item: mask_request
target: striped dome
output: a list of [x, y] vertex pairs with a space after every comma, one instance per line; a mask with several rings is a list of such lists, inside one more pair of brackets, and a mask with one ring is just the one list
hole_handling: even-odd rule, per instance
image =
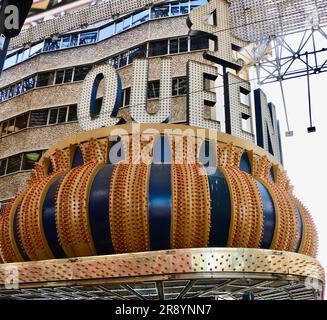
[[[219, 133], [215, 141], [197, 136], [195, 128], [193, 137], [194, 145], [190, 147], [185, 136], [164, 133], [165, 125], [156, 125], [160, 133], [146, 142], [122, 138], [113, 144], [108, 137], [112, 128], [105, 128], [77, 136], [52, 148], [36, 167], [28, 184], [11, 202], [0, 217], [0, 250], [2, 261], [9, 262], [100, 255], [184, 248], [219, 247], [261, 248], [297, 252], [315, 257], [317, 249], [317, 234], [309, 212], [292, 194], [292, 189], [285, 173], [275, 159], [256, 146], [233, 137]], [[146, 161], [137, 162], [131, 150], [138, 142]], [[112, 163], [108, 154], [117, 150], [118, 162]], [[209, 155], [214, 165], [206, 163], [205, 158]], [[121, 126], [131, 132], [130, 125]], [[175, 126], [183, 129], [191, 127]]]

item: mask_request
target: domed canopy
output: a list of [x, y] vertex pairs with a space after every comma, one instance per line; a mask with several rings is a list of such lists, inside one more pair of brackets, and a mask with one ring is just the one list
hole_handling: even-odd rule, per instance
[[308, 212], [293, 195], [291, 187], [285, 173], [275, 159], [256, 146], [225, 134], [201, 130], [191, 127], [161, 124], [153, 126], [156, 132], [150, 132], [147, 126], [141, 125], [141, 136], [132, 131], [132, 125], [119, 126], [119, 135], [115, 126], [81, 134], [61, 143], [48, 151], [35, 169], [27, 187], [18, 194], [0, 217], [0, 248], [3, 261], [10, 262], [149, 251], [154, 250], [209, 247], [230, 247], [271, 249], [297, 252], [314, 257], [317, 249], [315, 228]]

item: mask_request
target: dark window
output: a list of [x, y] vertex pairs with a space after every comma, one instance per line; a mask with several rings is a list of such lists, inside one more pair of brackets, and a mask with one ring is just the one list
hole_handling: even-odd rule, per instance
[[4, 159], [0, 160], [0, 176], [1, 176], [5, 175], [6, 171], [6, 169], [7, 159]]
[[67, 69], [66, 71], [65, 69], [64, 83], [70, 83], [72, 80], [73, 73], [73, 69]]
[[80, 81], [84, 80], [87, 74], [91, 69], [91, 67], [89, 66], [84, 66], [82, 67], [77, 67], [75, 68], [74, 77], [74, 81]]
[[71, 43], [71, 37], [69, 34], [68, 36], [64, 36], [62, 39], [61, 47], [64, 48], [70, 47]]
[[73, 34], [72, 36], [71, 34], [70, 46], [73, 47], [78, 45], [78, 34]]
[[11, 98], [15, 96], [16, 90], [16, 84], [15, 84], [11, 86], [10, 86], [8, 98]]
[[117, 57], [114, 57], [110, 59], [109, 60], [109, 64], [110, 64], [116, 68], [116, 69], [119, 68], [119, 64], [120, 56], [115, 56]]
[[129, 106], [130, 104], [130, 98], [131, 92], [131, 88], [128, 88], [124, 90], [124, 106]]
[[32, 170], [34, 167], [35, 163], [39, 161], [42, 155], [42, 152], [40, 151], [36, 152], [33, 152], [25, 153], [23, 157], [23, 163], [22, 170]]
[[99, 98], [97, 99], [96, 100], [94, 106], [94, 110], [91, 115], [91, 117], [92, 119], [97, 118], [100, 114], [102, 106], [103, 98]]
[[29, 115], [28, 113], [21, 115], [16, 118], [15, 128], [15, 132], [19, 132], [19, 131], [24, 129], [27, 128], [28, 123]]
[[16, 86], [15, 91], [16, 89], [15, 94], [15, 96], [21, 94], [23, 91], [22, 92], [23, 84], [22, 82], [19, 83], [17, 83]]
[[0, 101], [4, 101], [8, 99], [8, 87], [3, 89], [0, 91]]
[[61, 39], [47, 39], [45, 42], [44, 51], [51, 51], [55, 50], [60, 49], [60, 45]]
[[24, 92], [32, 89], [35, 87], [36, 80], [36, 76], [35, 75], [31, 77], [23, 80], [23, 87], [22, 91]]
[[115, 30], [115, 25], [113, 24], [111, 25], [110, 25], [99, 31], [99, 41], [103, 40], [107, 38], [108, 38], [114, 34]]
[[8, 158], [8, 161], [6, 174], [8, 174], [20, 171], [21, 166], [21, 162], [22, 156], [21, 154], [13, 156], [12, 156]]
[[59, 110], [58, 119], [58, 123], [62, 123], [66, 122], [67, 108], [68, 107], [63, 107], [65, 108], [60, 108]]
[[1, 136], [3, 136], [7, 135], [8, 123], [8, 121], [2, 123], [2, 127]]
[[170, 41], [170, 46], [169, 53], [172, 54], [178, 53], [178, 48], [179, 44], [177, 43], [179, 43], [178, 39], [173, 39], [171, 40]]
[[148, 83], [148, 99], [150, 99], [159, 98], [160, 94], [160, 81], [158, 80], [156, 81], [152, 81]]
[[120, 61], [120, 65], [118, 66], [122, 67], [127, 65], [128, 61], [128, 57], [129, 53], [128, 52], [124, 52], [126, 53], [121, 54]]
[[130, 50], [129, 55], [129, 64], [131, 64], [135, 58], [145, 58], [146, 56], [146, 51], [147, 47], [145, 43], [144, 45], [141, 46]]
[[152, 19], [168, 17], [169, 15], [169, 5], [161, 5], [163, 6], [153, 7], [151, 11], [151, 15]]
[[193, 36], [195, 37], [191, 37], [191, 51], [197, 50], [208, 49], [209, 47], [209, 40], [207, 36]]
[[53, 85], [54, 79], [54, 73], [40, 73], [37, 78], [37, 82], [36, 86], [39, 87], [41, 87]]
[[48, 109], [44, 110], [32, 111], [31, 114], [30, 120], [29, 127], [32, 127], [43, 126], [47, 124], [48, 114]]
[[132, 21], [132, 25], [134, 26], [141, 23], [146, 21], [149, 20], [149, 10], [145, 10], [145, 11], [140, 12], [133, 15]]
[[162, 41], [150, 42], [149, 47], [149, 54], [150, 58], [152, 56], [166, 55], [168, 50], [168, 40], [160, 40]]
[[79, 44], [81, 45], [88, 44], [96, 42], [97, 38], [97, 31], [92, 31], [94, 32], [90, 32], [82, 33], [80, 35], [80, 39]]
[[49, 120], [49, 124], [55, 124], [57, 123], [58, 113], [58, 109], [51, 109], [50, 112]]
[[75, 121], [77, 121], [78, 120], [77, 115], [77, 106], [75, 105], [73, 106], [71, 106], [69, 107], [68, 122]]
[[179, 52], [187, 52], [188, 50], [188, 39], [187, 37], [185, 38], [180, 38], [179, 41]]
[[65, 71], [63, 70], [61, 71], [57, 71], [56, 74], [55, 84], [62, 84], [63, 82]]

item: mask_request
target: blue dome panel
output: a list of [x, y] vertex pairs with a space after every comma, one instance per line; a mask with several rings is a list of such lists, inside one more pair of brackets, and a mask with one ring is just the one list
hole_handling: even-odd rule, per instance
[[209, 244], [210, 247], [226, 247], [228, 242], [229, 233], [231, 216], [231, 204], [230, 193], [228, 185], [225, 176], [217, 169], [214, 175], [208, 175], [208, 180], [210, 193], [211, 203], [211, 226]]
[[149, 184], [149, 196], [148, 194], [149, 208], [148, 212], [149, 216], [149, 230], [150, 250], [160, 250], [169, 249], [171, 246], [171, 240], [172, 208], [172, 181], [171, 164], [153, 164], [151, 168]]
[[299, 252], [300, 246], [301, 246], [303, 231], [303, 223], [301, 215], [299, 208], [296, 207], [296, 211], [299, 223], [298, 234], [300, 235], [296, 246], [296, 250], [294, 251]]
[[83, 154], [82, 153], [79, 147], [77, 147], [75, 151], [72, 163], [72, 168], [74, 168], [84, 164]]
[[94, 244], [97, 254], [102, 255], [110, 254], [114, 254], [114, 249], [111, 238], [110, 233], [110, 218], [109, 205], [110, 183], [114, 167], [114, 165], [108, 164], [101, 168], [96, 175], [93, 181], [91, 188], [89, 202], [89, 218]]
[[53, 183], [49, 189], [47, 193], [43, 204], [42, 213], [42, 218], [44, 233], [48, 244], [52, 252], [56, 258], [66, 258], [66, 255], [60, 245], [58, 237], [57, 232], [55, 217], [55, 207], [56, 193], [62, 181], [62, 176], [59, 176]]
[[249, 154], [245, 151], [242, 156], [240, 162], [240, 169], [245, 172], [249, 174], [252, 174], [252, 170], [250, 161], [248, 155]]
[[261, 196], [263, 203], [264, 212], [263, 210], [264, 220], [264, 231], [261, 246], [262, 249], [269, 249], [271, 245], [273, 240], [276, 222], [276, 218], [275, 207], [271, 196], [265, 186], [258, 181], [256, 180], [257, 185], [258, 185]]

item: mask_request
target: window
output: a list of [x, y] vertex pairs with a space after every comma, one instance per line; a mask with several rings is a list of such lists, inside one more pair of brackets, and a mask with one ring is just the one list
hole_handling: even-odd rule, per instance
[[184, 15], [189, 13], [189, 2], [182, 2], [184, 3], [180, 3], [180, 14]]
[[7, 135], [8, 123], [8, 121], [4, 122], [2, 124], [1, 136], [3, 136]]
[[241, 87], [240, 88], [240, 102], [245, 105], [248, 106], [250, 106], [250, 91], [245, 89]]
[[48, 39], [45, 41], [44, 50], [45, 51], [51, 51], [55, 50], [60, 49], [60, 45], [61, 39], [59, 38], [54, 38], [52, 39]]
[[3, 89], [0, 91], [0, 101], [4, 101], [8, 99], [8, 87]]
[[20, 171], [21, 165], [22, 155], [20, 154], [18, 155], [12, 156], [8, 158], [6, 174], [9, 174], [14, 173]]
[[22, 83], [23, 83], [23, 87], [22, 91], [24, 92], [32, 89], [35, 87], [36, 80], [36, 76], [35, 75], [33, 76], [29, 77], [31, 78], [24, 79]]
[[152, 56], [166, 55], [168, 52], [168, 40], [159, 40], [161, 41], [150, 42], [149, 47], [149, 54], [150, 58]]
[[99, 41], [103, 40], [112, 36], [113, 34], [114, 36], [115, 30], [115, 25], [113, 24], [111, 25], [110, 25], [99, 31]]
[[131, 17], [129, 17], [123, 20], [123, 30], [125, 30], [129, 28], [130, 28], [131, 24], [131, 19], [132, 21]]
[[96, 42], [97, 38], [97, 31], [95, 31], [91, 32], [81, 33], [80, 36], [79, 45], [83, 45], [92, 43]]
[[78, 120], [77, 115], [77, 106], [75, 105], [73, 106], [71, 106], [69, 107], [68, 122], [76, 121]]
[[191, 37], [191, 51], [197, 50], [208, 49], [209, 47], [209, 38], [206, 36], [195, 36]]
[[130, 104], [130, 100], [131, 88], [126, 88], [123, 92], [123, 105], [121, 106], [129, 106]]
[[16, 64], [17, 55], [15, 54], [7, 58], [4, 65], [4, 69], [6, 69]]
[[1, 160], [0, 161], [0, 176], [2, 176], [6, 174], [7, 160], [8, 159], [3, 159]]
[[131, 64], [135, 58], [145, 58], [146, 56], [147, 47], [145, 43], [144, 45], [141, 45], [141, 46], [130, 50], [129, 55], [129, 64]]
[[66, 71], [65, 69], [64, 83], [70, 83], [72, 80], [73, 73], [73, 69], [67, 69]]
[[71, 43], [71, 36], [69, 35], [67, 36], [62, 37], [61, 48], [66, 48], [70, 47]]
[[248, 115], [244, 113], [241, 114], [242, 122], [242, 130], [247, 132], [252, 133], [252, 128], [251, 117]]
[[55, 109], [50, 109], [49, 124], [55, 124], [57, 123], [58, 115], [58, 110], [57, 108]]
[[157, 81], [153, 81], [148, 83], [148, 99], [152, 99], [159, 98], [160, 96], [160, 82], [158, 79]]
[[58, 119], [58, 123], [64, 123], [66, 122], [67, 112], [67, 107], [63, 107], [65, 108], [59, 108]]
[[115, 33], [119, 33], [119, 32], [123, 31], [123, 20], [116, 22], [115, 27]]
[[185, 52], [189, 51], [188, 50], [188, 38], [186, 37], [184, 38], [180, 38], [179, 41], [179, 51], [180, 53]]
[[116, 68], [116, 69], [119, 68], [119, 64], [120, 56], [118, 56], [120, 55], [116, 56], [108, 60], [109, 65], [110, 64]]
[[169, 5], [162, 5], [164, 6], [153, 7], [151, 11], [151, 18], [154, 19], [168, 17], [169, 15]]
[[8, 124], [7, 133], [8, 134], [14, 133], [15, 129], [15, 118], [11, 119], [10, 119]]
[[190, 10], [194, 10], [193, 9], [206, 3], [207, 3], [207, 0], [192, 0], [190, 3]]
[[84, 80], [87, 74], [91, 69], [91, 67], [89, 66], [84, 66], [80, 67], [76, 67], [75, 69], [74, 76], [74, 80], [72, 81], [80, 81]]
[[48, 114], [48, 109], [43, 110], [33, 111], [32, 110], [30, 118], [29, 127], [32, 127], [43, 126], [47, 124]]
[[122, 54], [121, 53], [120, 62], [119, 66], [122, 67], [127, 65], [128, 61], [129, 52], [126, 52]]
[[46, 73], [42, 73], [38, 74], [37, 81], [36, 87], [41, 87], [53, 85], [54, 81], [54, 74], [53, 72], [50, 72]]
[[70, 43], [70, 47], [73, 47], [78, 45], [78, 41], [79, 37], [78, 34], [74, 34], [72, 35], [71, 36]]
[[38, 152], [29, 152], [24, 154], [23, 157], [23, 161], [22, 170], [32, 170], [34, 167], [35, 163], [39, 161], [42, 155], [42, 152], [40, 151], [36, 151]]
[[170, 39], [169, 46], [169, 52], [170, 54], [174, 54], [179, 52], [179, 40], [177, 39], [172, 39], [171, 41]]
[[149, 20], [149, 10], [144, 10], [146, 11], [143, 11], [133, 15], [132, 20], [132, 26], [134, 26], [144, 22], [148, 20]]
[[65, 71], [63, 70], [59, 71], [57, 71], [56, 74], [55, 84], [61, 84], [63, 83]]
[[171, 4], [171, 14], [172, 16], [176, 16], [180, 15], [180, 4], [178, 3], [174, 4]]
[[28, 125], [29, 113], [27, 113], [16, 117], [15, 128], [14, 132], [18, 132], [26, 128], [27, 128]]
[[172, 95], [175, 96], [186, 95], [187, 93], [188, 85], [187, 78], [183, 77], [184, 78], [173, 79], [173, 86]]

